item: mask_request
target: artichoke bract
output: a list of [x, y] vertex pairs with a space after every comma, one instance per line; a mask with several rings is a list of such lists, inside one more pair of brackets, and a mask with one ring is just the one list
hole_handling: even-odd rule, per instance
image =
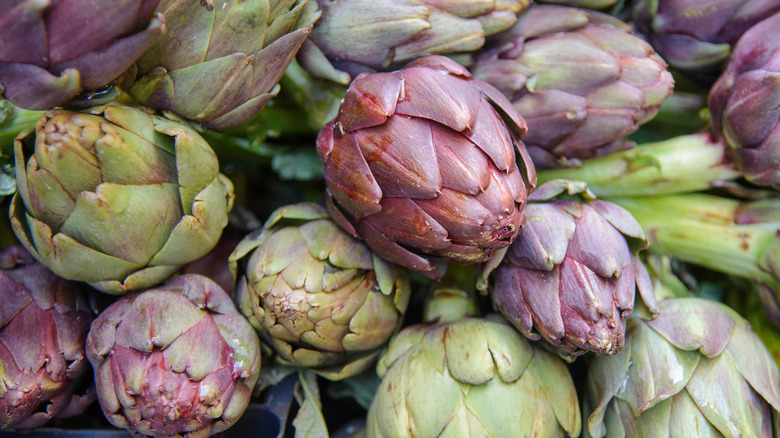
[[780, 190], [780, 33], [780, 12], [754, 26], [741, 37], [736, 45], [725, 70], [710, 90], [709, 101], [714, 131], [734, 149], [736, 160], [747, 180], [755, 184]]
[[105, 292], [117, 295], [154, 286], [167, 279], [183, 265], [209, 252], [221, 236], [233, 200], [232, 183], [220, 173], [216, 155], [200, 135], [184, 123], [136, 108], [120, 106], [101, 106], [82, 112], [52, 110], [42, 116], [35, 130], [22, 132], [15, 140], [15, 157], [18, 188], [10, 208], [11, 224], [16, 235], [31, 254], [62, 278], [87, 282]]
[[158, 10], [166, 17], [167, 29], [164, 36], [139, 59], [123, 81], [131, 96], [141, 104], [161, 110], [169, 110], [183, 117], [200, 123], [207, 129], [222, 130], [238, 127], [253, 118], [279, 91], [278, 82], [312, 28], [313, 22], [320, 16], [312, 0], [269, 0], [251, 1], [229, 0], [223, 2], [180, 0], [161, 0]]
[[0, 42], [0, 96], [27, 110], [45, 110], [64, 105], [84, 91], [98, 89], [110, 83], [135, 62], [154, 42], [164, 30], [164, 21], [161, 15], [154, 12], [159, 0], [1, 0], [0, 5]]
[[298, 57], [300, 63], [315, 76], [324, 77], [347, 85], [352, 78], [360, 73], [386, 70], [394, 64], [404, 63], [426, 55], [470, 52], [482, 48], [486, 37], [500, 32], [512, 26], [517, 20], [517, 14], [529, 6], [530, 0], [475, 0], [461, 1], [439, 0], [317, 0], [323, 12], [310, 37], [304, 44]]
[[342, 230], [329, 217], [326, 209], [316, 204], [302, 203], [283, 207], [272, 213], [263, 228], [251, 234], [238, 244], [228, 261], [238, 278], [234, 299], [240, 310], [258, 331], [263, 339], [274, 348], [284, 362], [311, 369], [324, 377], [335, 380], [359, 373], [373, 364], [387, 341], [400, 325], [409, 300], [410, 286], [404, 271], [389, 264], [370, 252], [365, 245]]
[[562, 361], [550, 353], [533, 345], [498, 316], [485, 318], [466, 317], [410, 326], [402, 330], [392, 341], [380, 360], [376, 369], [382, 380], [368, 411], [366, 433], [369, 438], [434, 437], [465, 437], [486, 436], [498, 438], [579, 436], [581, 426], [579, 405], [571, 375]]
[[115, 426], [148, 436], [166, 436], [205, 437], [229, 428], [240, 418], [250, 401], [253, 388], [258, 379], [261, 362], [260, 342], [253, 328], [236, 309], [228, 294], [209, 278], [194, 274], [184, 274], [160, 287], [122, 297], [98, 315], [91, 327], [86, 341], [88, 358], [94, 370], [98, 399], [106, 418]]
[[[640, 225], [626, 210], [610, 202], [589, 198], [584, 183], [555, 180], [540, 186], [530, 198], [526, 210], [528, 219], [526, 228], [509, 248], [506, 255], [496, 271], [492, 294], [495, 305], [506, 318], [526, 336], [532, 339], [543, 338], [569, 354], [580, 355], [587, 351], [605, 354], [614, 354], [620, 351], [624, 343], [626, 320], [633, 310], [637, 289], [649, 308], [655, 309], [655, 298], [649, 274], [635, 253], [648, 246], [648, 240]], [[582, 193], [584, 199], [553, 199], [566, 190], [570, 194]]]
[[51, 419], [77, 415], [95, 400], [95, 395], [91, 387], [83, 394], [76, 393], [89, 372], [84, 343], [93, 317], [87, 306], [87, 300], [77, 284], [58, 277], [32, 257], [22, 247], [14, 246], [0, 250], [0, 354], [0, 429], [9, 428], [27, 429], [41, 426]]
[[484, 262], [498, 249], [507, 246], [515, 239], [524, 222], [524, 201], [536, 184], [535, 169], [520, 138], [526, 130], [524, 121], [496, 89], [482, 81], [474, 80], [465, 68], [445, 57], [429, 56], [415, 61], [397, 72], [364, 74], [352, 81], [335, 119], [323, 127], [317, 139], [317, 151], [324, 164], [330, 211], [335, 220], [353, 235], [361, 236], [375, 253], [392, 262], [417, 271], [433, 271], [440, 260], [472, 264]]
[[749, 27], [780, 10], [780, 3], [774, 0], [721, 0], [714, 2], [699, 0], [638, 0], [633, 4], [632, 18], [639, 31], [646, 36], [655, 49], [671, 66], [704, 79], [719, 71], [722, 64], [728, 57], [732, 46]]
[[654, 319], [630, 318], [626, 346], [619, 355], [595, 357], [588, 371], [587, 386], [591, 409], [586, 409], [588, 436], [599, 437], [755, 437], [772, 438], [780, 432], [777, 422], [780, 406], [780, 378], [777, 367], [768, 351], [746, 321], [734, 311], [719, 303], [698, 298], [669, 298], [658, 303], [659, 315]]
[[503, 92], [527, 122], [529, 134], [523, 139], [538, 167], [553, 167], [576, 164], [579, 160], [607, 154], [633, 146], [623, 138], [632, 133], [641, 125], [654, 117], [664, 99], [672, 93], [674, 83], [666, 64], [647, 43], [635, 36], [627, 25], [614, 17], [598, 12], [557, 5], [532, 5], [512, 28], [498, 35], [476, 55], [471, 70], [475, 78], [488, 82]]

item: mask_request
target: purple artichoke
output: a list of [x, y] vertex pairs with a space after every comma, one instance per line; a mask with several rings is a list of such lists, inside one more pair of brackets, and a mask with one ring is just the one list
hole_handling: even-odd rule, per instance
[[780, 31], [780, 12], [756, 25], [744, 34], [736, 45], [725, 70], [710, 91], [709, 102], [715, 132], [734, 148], [736, 160], [747, 180], [755, 184], [780, 190]]
[[324, 164], [331, 214], [348, 231], [363, 238], [373, 251], [387, 260], [417, 271], [433, 271], [435, 258], [473, 264], [487, 261], [496, 250], [507, 246], [514, 240], [524, 223], [524, 204], [527, 194], [535, 188], [536, 177], [534, 167], [520, 139], [526, 130], [524, 121], [501, 94], [490, 85], [472, 78], [467, 70], [445, 57], [431, 56], [412, 62], [404, 69], [389, 73], [364, 74], [355, 79], [348, 90], [336, 118], [321, 129], [317, 142], [318, 153]]
[[14, 246], [0, 250], [0, 357], [0, 429], [9, 427], [22, 429], [38, 427], [51, 419], [77, 415], [96, 399], [91, 388], [84, 395], [75, 393], [89, 371], [84, 344], [93, 317], [77, 284], [58, 277], [20, 247]]
[[323, 12], [310, 37], [304, 44], [298, 58], [303, 66], [316, 76], [324, 77], [346, 85], [354, 75], [364, 72], [387, 71], [393, 65], [398, 65], [426, 55], [470, 52], [483, 46], [486, 37], [500, 32], [512, 26], [517, 19], [517, 14], [529, 6], [530, 0], [458, 0], [316, 0]]
[[136, 433], [152, 436], [208, 436], [226, 429], [238, 420], [250, 401], [252, 390], [259, 376], [260, 362], [260, 344], [257, 335], [246, 319], [238, 313], [229, 296], [213, 281], [200, 275], [185, 274], [160, 287], [121, 298], [102, 312], [93, 323], [86, 341], [88, 358], [94, 369], [98, 399], [105, 415], [112, 424]]
[[633, 35], [626, 24], [607, 14], [570, 7], [553, 5], [532, 5], [512, 28], [496, 36], [476, 57], [472, 70], [474, 77], [490, 83], [506, 95], [528, 124], [528, 134], [524, 140], [537, 166], [552, 167], [576, 163], [582, 159], [604, 155], [633, 146], [623, 138], [656, 115], [663, 100], [673, 91], [673, 80], [665, 63], [646, 42]]
[[66, 104], [83, 91], [101, 88], [115, 79], [141, 56], [164, 30], [163, 16], [153, 13], [160, 0], [0, 0], [0, 9], [3, 13], [0, 19], [0, 96], [23, 108], [31, 110], [46, 110]]
[[718, 70], [729, 54], [731, 48], [745, 31], [758, 22], [780, 10], [780, 3], [776, 0], [720, 0], [716, 1], [694, 0], [637, 0], [633, 7], [633, 20], [640, 32], [644, 34], [659, 53], [672, 66], [689, 73], [706, 75]]
[[[632, 313], [637, 288], [650, 309], [655, 307], [655, 299], [649, 275], [634, 253], [649, 244], [640, 224], [626, 211], [613, 203], [588, 198], [584, 184], [559, 179], [543, 184], [530, 198], [526, 210], [528, 218], [527, 227], [509, 248], [506, 256], [497, 270], [493, 288], [493, 299], [500, 312], [531, 340], [541, 337], [571, 354], [578, 355], [588, 351], [614, 355], [623, 348], [627, 317]], [[572, 194], [584, 191], [585, 202], [574, 199], [551, 200], [565, 190]]]

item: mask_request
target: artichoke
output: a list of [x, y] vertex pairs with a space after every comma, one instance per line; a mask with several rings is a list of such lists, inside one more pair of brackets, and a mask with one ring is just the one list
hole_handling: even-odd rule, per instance
[[102, 312], [93, 323], [86, 341], [88, 358], [94, 370], [98, 399], [106, 418], [115, 426], [148, 436], [208, 436], [227, 429], [237, 421], [248, 405], [261, 365], [260, 342], [254, 330], [242, 315], [238, 313], [228, 294], [209, 278], [194, 274], [185, 274], [160, 287], [122, 297]]
[[578, 164], [578, 160], [604, 155], [633, 146], [623, 138], [633, 132], [641, 125], [654, 117], [664, 99], [672, 93], [674, 83], [666, 64], [647, 43], [633, 35], [626, 24], [606, 14], [571, 7], [552, 5], [532, 5], [512, 28], [499, 35], [477, 55], [471, 68], [475, 78], [488, 82], [506, 95], [528, 124], [528, 134], [524, 139], [537, 167], [553, 167]]
[[91, 388], [84, 394], [78, 394], [79, 386], [87, 377], [89, 370], [84, 344], [93, 316], [87, 307], [85, 297], [77, 284], [57, 277], [20, 247], [14, 246], [0, 250], [0, 309], [0, 429], [11, 428], [26, 429], [40, 426], [51, 419], [76, 415], [82, 412], [95, 398]]
[[317, 0], [323, 12], [310, 37], [304, 44], [298, 58], [302, 65], [316, 76], [324, 77], [347, 85], [352, 77], [360, 73], [386, 70], [394, 64], [407, 62], [425, 55], [459, 53], [473, 51], [483, 46], [486, 37], [500, 32], [512, 26], [517, 20], [516, 15], [530, 5], [530, 0], [384, 0], [379, 2], [372, 0]]
[[744, 34], [736, 45], [725, 70], [710, 91], [709, 101], [714, 130], [734, 149], [736, 160], [747, 180], [755, 184], [780, 190], [780, 35], [777, 31], [780, 27], [780, 12], [755, 25]]
[[350, 233], [361, 236], [375, 253], [392, 262], [417, 271], [433, 271], [440, 259], [472, 264], [485, 262], [497, 249], [505, 247], [514, 240], [524, 223], [524, 201], [536, 182], [535, 170], [519, 137], [526, 132], [524, 121], [499, 92], [486, 83], [473, 79], [467, 70], [445, 57], [429, 56], [415, 61], [397, 72], [365, 74], [355, 79], [348, 90], [336, 118], [324, 126], [317, 139], [317, 150], [324, 164], [331, 216]]
[[46, 110], [66, 104], [85, 90], [100, 89], [115, 79], [149, 48], [164, 30], [163, 16], [154, 13], [158, 0], [0, 0], [0, 11], [4, 11], [0, 19], [0, 96], [23, 108], [31, 110]]
[[308, 0], [267, 0], [253, 1], [227, 0], [222, 2], [181, 0], [162, 0], [158, 8], [167, 18], [167, 32], [141, 57], [123, 81], [131, 96], [140, 103], [161, 110], [169, 110], [185, 118], [199, 122], [207, 129], [223, 130], [240, 126], [255, 116], [279, 91], [278, 83], [287, 67], [310, 32], [313, 24], [319, 15], [314, 4], [307, 6]]
[[626, 347], [618, 356], [596, 356], [589, 369], [587, 380], [588, 397], [593, 409], [586, 409], [589, 437], [757, 437], [772, 438], [780, 432], [777, 420], [780, 408], [780, 378], [777, 367], [768, 351], [746, 321], [735, 312], [722, 304], [698, 298], [671, 298], [658, 302], [659, 314], [655, 319], [633, 318], [629, 320]]
[[[624, 345], [626, 319], [632, 312], [637, 289], [651, 310], [656, 306], [649, 274], [634, 253], [648, 246], [647, 237], [639, 224], [627, 211], [610, 202], [589, 198], [584, 183], [556, 180], [541, 185], [531, 197], [526, 207], [527, 227], [510, 247], [496, 271], [492, 294], [495, 305], [506, 318], [526, 336], [534, 340], [542, 337], [569, 354], [580, 355], [587, 351], [605, 354], [617, 354]], [[585, 201], [573, 199], [553, 199], [565, 190], [570, 194], [583, 193]]]
[[339, 379], [359, 373], [373, 364], [387, 341], [400, 325], [410, 294], [410, 284], [404, 272], [388, 264], [372, 253], [360, 242], [343, 231], [329, 218], [326, 209], [315, 204], [303, 203], [283, 207], [272, 213], [263, 228], [249, 235], [238, 245], [229, 259], [232, 268], [239, 276], [234, 298], [240, 310], [261, 335], [276, 351], [283, 361], [301, 367], [306, 367], [330, 379]]
[[232, 203], [232, 183], [220, 173], [216, 156], [207, 143], [186, 124], [135, 108], [118, 106], [101, 106], [82, 112], [52, 110], [42, 116], [35, 130], [23, 132], [15, 141], [16, 172], [19, 189], [12, 202], [10, 212], [13, 231], [29, 252], [58, 275], [68, 279], [87, 282], [106, 293], [120, 294], [153, 286], [167, 279], [183, 265], [207, 253], [217, 242], [227, 222], [227, 215]]
[[780, 2], [773, 0], [638, 0], [633, 4], [632, 15], [633, 21], [641, 33], [645, 35], [656, 50], [672, 66], [693, 75], [706, 79], [714, 72], [719, 72], [722, 63], [727, 59], [732, 45], [752, 26], [767, 17], [780, 10]]
[[498, 316], [485, 318], [467, 317], [409, 326], [394, 337], [376, 368], [382, 380], [369, 409], [366, 430], [368, 438], [391, 437], [461, 437], [486, 436], [498, 438], [579, 436], [581, 426], [579, 406], [572, 378], [563, 362], [551, 354], [532, 345]]

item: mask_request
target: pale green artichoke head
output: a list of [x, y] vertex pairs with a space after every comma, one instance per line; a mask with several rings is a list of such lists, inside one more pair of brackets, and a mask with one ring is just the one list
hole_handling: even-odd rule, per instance
[[167, 29], [163, 36], [141, 57], [125, 78], [132, 83], [124, 86], [139, 103], [158, 109], [172, 111], [181, 116], [198, 122], [208, 129], [221, 130], [238, 127], [254, 117], [279, 91], [278, 82], [310, 32], [319, 15], [315, 0], [263, 0], [251, 1], [229, 0], [222, 1], [162, 0], [157, 10], [166, 17]]
[[168, 278], [183, 265], [204, 255], [215, 245], [227, 223], [227, 214], [233, 202], [232, 183], [220, 173], [216, 155], [203, 138], [186, 124], [136, 108], [117, 106], [100, 106], [81, 112], [53, 110], [42, 115], [35, 130], [22, 132], [15, 140], [15, 154], [18, 189], [11, 206], [11, 223], [17, 237], [36, 258], [61, 277], [86, 282], [105, 292], [118, 295], [156, 285]]
[[633, 318], [629, 320], [625, 348], [616, 356], [598, 356], [591, 365], [588, 376], [588, 436], [601, 437], [776, 437], [780, 430], [777, 423], [780, 406], [780, 379], [777, 366], [764, 345], [746, 321], [734, 311], [719, 303], [698, 298], [669, 298], [658, 303], [659, 315], [654, 319]]
[[283, 362], [308, 368], [330, 379], [339, 379], [359, 373], [374, 363], [382, 348], [400, 324], [409, 300], [410, 286], [404, 271], [380, 259], [358, 240], [349, 235], [330, 219], [325, 209], [317, 204], [304, 203], [283, 207], [272, 213], [263, 228], [247, 236], [236, 248], [229, 260], [232, 268], [239, 276], [234, 298], [240, 309], [264, 340], [274, 347]]
[[562, 360], [533, 345], [502, 319], [496, 318], [467, 318], [435, 324], [419, 324], [405, 328], [394, 338], [378, 363], [377, 372], [383, 378], [369, 409], [366, 430], [368, 437], [455, 437], [478, 436], [503, 437], [559, 437], [579, 435], [581, 426], [579, 404], [571, 376]]

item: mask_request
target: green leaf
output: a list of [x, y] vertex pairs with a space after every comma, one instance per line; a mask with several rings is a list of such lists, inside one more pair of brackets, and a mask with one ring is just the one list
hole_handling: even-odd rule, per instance
[[367, 370], [357, 375], [337, 381], [330, 382], [327, 389], [329, 395], [334, 399], [343, 398], [353, 398], [363, 409], [368, 409], [378, 388], [381, 381], [374, 368], [372, 367]]
[[295, 428], [295, 438], [328, 438], [329, 436], [327, 428], [322, 411], [319, 389], [317, 382], [317, 376], [312, 372], [308, 370], [301, 370], [299, 373], [299, 381], [295, 393], [295, 397], [301, 407], [292, 423]]
[[314, 149], [301, 149], [277, 154], [272, 158], [271, 167], [277, 173], [282, 180], [300, 180], [307, 181], [324, 178], [324, 167]]

